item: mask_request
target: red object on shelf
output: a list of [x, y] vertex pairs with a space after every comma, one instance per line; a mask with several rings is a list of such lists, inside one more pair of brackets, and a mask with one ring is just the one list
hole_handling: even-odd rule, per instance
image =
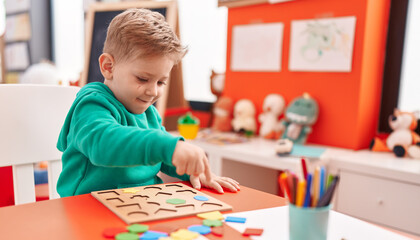
[[167, 117], [179, 115], [185, 114], [190, 111], [192, 110], [188, 107], [180, 107], [178, 108], [170, 108], [166, 109], [165, 113], [165, 117]]
[[0, 193], [1, 191], [0, 198], [0, 207], [14, 205], [14, 200], [13, 181], [13, 177], [12, 168], [13, 167], [10, 166], [6, 167], [0, 167]]

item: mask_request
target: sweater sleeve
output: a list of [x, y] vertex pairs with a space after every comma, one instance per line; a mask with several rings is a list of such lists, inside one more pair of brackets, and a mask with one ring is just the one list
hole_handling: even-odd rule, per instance
[[76, 148], [88, 158], [94, 165], [108, 167], [121, 167], [145, 165], [155, 165], [161, 162], [171, 165], [173, 153], [176, 145], [180, 138], [174, 137], [160, 129], [144, 129], [134, 126], [124, 126], [117, 121], [123, 117], [121, 110], [115, 107], [104, 97], [87, 97], [80, 101], [73, 112], [72, 127], [68, 137], [72, 136]]

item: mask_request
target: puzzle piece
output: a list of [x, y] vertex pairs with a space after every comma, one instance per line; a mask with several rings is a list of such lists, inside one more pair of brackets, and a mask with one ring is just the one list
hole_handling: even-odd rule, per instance
[[201, 225], [192, 225], [188, 227], [188, 230], [192, 232], [196, 232], [202, 235], [205, 235], [210, 233], [211, 232], [211, 228], [207, 226]]
[[226, 217], [225, 221], [227, 222], [231, 222], [244, 223], [246, 222], [246, 218], [239, 217], [235, 217], [230, 216]]
[[210, 227], [215, 227], [222, 226], [223, 224], [223, 222], [219, 220], [204, 219], [203, 221], [203, 225]]
[[132, 188], [126, 188], [128, 189], [124, 189], [123, 192], [126, 193], [137, 193], [139, 190]]
[[137, 224], [133, 224], [129, 226], [128, 225], [127, 229], [129, 232], [136, 233], [142, 233], [147, 231], [149, 227], [146, 225]]
[[167, 203], [175, 205], [182, 204], [186, 203], [186, 200], [182, 199], [174, 198], [172, 199], [167, 199], [166, 202]]
[[214, 227], [211, 228], [212, 233], [211, 231], [211, 233], [215, 235], [221, 237], [219, 236], [223, 236], [224, 232], [224, 229], [223, 224], [222, 226]]
[[119, 233], [121, 234], [117, 234], [115, 238], [117, 240], [138, 240], [139, 238], [138, 234], [132, 233]]
[[195, 199], [199, 201], [208, 201], [209, 199], [207, 197], [199, 195], [200, 196], [194, 196], [194, 200]]
[[198, 233], [189, 231], [190, 230], [184, 229], [179, 229], [178, 231], [171, 233], [170, 237], [177, 239], [177, 238], [185, 240], [191, 240], [198, 237], [199, 235]]
[[197, 214], [197, 216], [204, 219], [217, 220], [223, 220], [224, 218], [222, 214], [218, 211], [212, 211], [214, 212], [209, 212], [205, 213]]
[[142, 235], [140, 236], [140, 240], [153, 240], [158, 239], [164, 237], [168, 237], [168, 234], [163, 232], [152, 231], [148, 231], [146, 232]]
[[257, 228], [246, 228], [244, 232], [243, 233], [244, 236], [249, 236], [251, 235], [258, 236], [262, 235], [263, 231], [263, 229]]
[[103, 237], [108, 238], [115, 238], [115, 237], [117, 234], [127, 232], [127, 229], [125, 228], [119, 227], [121, 228], [108, 228], [103, 231]]

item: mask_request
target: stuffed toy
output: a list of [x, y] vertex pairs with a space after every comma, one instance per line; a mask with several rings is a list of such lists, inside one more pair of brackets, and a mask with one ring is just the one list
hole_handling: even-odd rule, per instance
[[218, 131], [227, 132], [232, 130], [232, 124], [231, 126], [232, 117], [231, 117], [233, 109], [234, 103], [232, 99], [228, 97], [222, 96], [215, 102], [215, 103], [213, 107], [213, 116], [211, 128], [214, 130]]
[[39, 63], [31, 65], [22, 75], [20, 78], [20, 83], [29, 84], [46, 84], [59, 85], [60, 81], [59, 72], [56, 66], [52, 63], [43, 61]]
[[221, 73], [216, 73], [213, 69], [210, 78], [210, 87], [211, 91], [216, 97], [220, 97], [223, 91], [224, 87], [225, 78], [225, 74]]
[[303, 96], [298, 97], [293, 100], [287, 107], [285, 114], [285, 120], [281, 121], [284, 127], [284, 132], [281, 138], [290, 140], [294, 143], [303, 144], [306, 142], [308, 134], [312, 131], [312, 126], [316, 121], [318, 117], [319, 112], [319, 108], [317, 103], [308, 93], [304, 93]]
[[241, 99], [235, 104], [234, 109], [234, 118], [232, 121], [232, 125], [235, 132], [245, 133], [248, 134], [252, 135], [256, 130], [256, 122], [255, 118], [256, 110], [254, 105], [251, 100], [245, 99]]
[[382, 151], [393, 152], [398, 157], [402, 157], [407, 156], [419, 159], [420, 157], [420, 139], [419, 135], [414, 132], [417, 126], [417, 119], [414, 113], [398, 111], [400, 110], [395, 109], [393, 114], [389, 116], [388, 122], [390, 127], [393, 131], [386, 139], [383, 139], [376, 137], [372, 140], [370, 147], [371, 151]]
[[261, 124], [259, 132], [260, 136], [267, 139], [278, 139], [281, 135], [282, 131], [282, 125], [278, 118], [283, 112], [285, 105], [285, 100], [281, 95], [277, 94], [268, 94], [264, 100], [263, 105], [263, 112], [259, 115], [258, 119]]

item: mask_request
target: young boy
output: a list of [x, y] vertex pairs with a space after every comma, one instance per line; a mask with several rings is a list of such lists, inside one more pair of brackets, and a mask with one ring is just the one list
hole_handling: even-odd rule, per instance
[[214, 189], [220, 193], [226, 188], [233, 192], [239, 191], [239, 183], [232, 179], [216, 176], [210, 172], [208, 161], [203, 150], [167, 133], [161, 123], [161, 118], [153, 105], [163, 93], [173, 66], [182, 59], [186, 51], [161, 14], [144, 9], [130, 9], [115, 17], [109, 25], [102, 56], [98, 59], [104, 83], [94, 82], [83, 87], [79, 92], [67, 116], [59, 137], [57, 148], [63, 152], [62, 158], [63, 168], [57, 184], [57, 190], [61, 197], [83, 194], [101, 190], [162, 183], [157, 173], [161, 171], [171, 176], [190, 181], [193, 187], [199, 189], [203, 186]]

